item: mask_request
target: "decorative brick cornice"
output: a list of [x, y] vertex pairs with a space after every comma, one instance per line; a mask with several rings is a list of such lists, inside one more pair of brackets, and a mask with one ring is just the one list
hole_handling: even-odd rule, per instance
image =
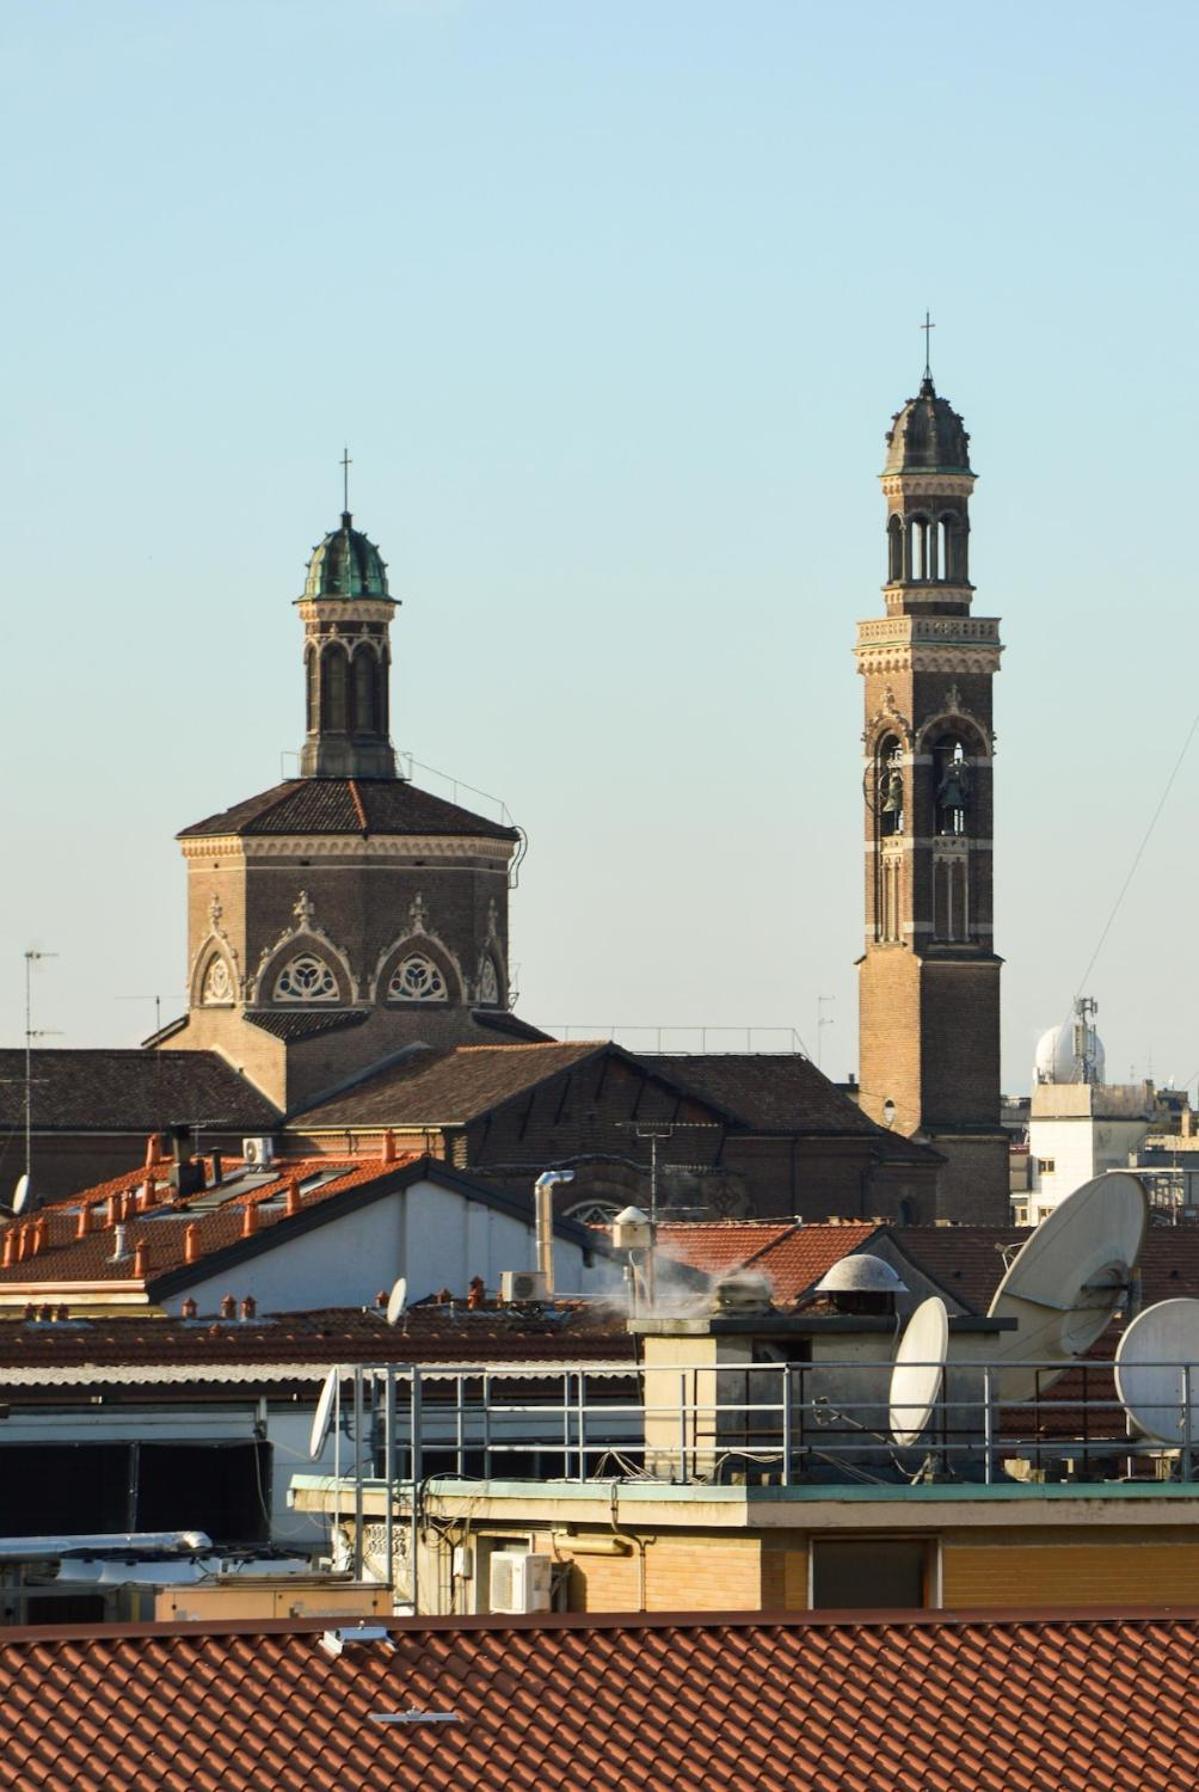
[[989, 676], [1000, 670], [1001, 646], [971, 648], [952, 644], [914, 647], [900, 643], [860, 646], [854, 650], [858, 669], [863, 675], [917, 671]]
[[954, 472], [905, 471], [885, 473], [879, 476], [883, 492], [886, 497], [921, 496], [956, 496], [969, 497], [976, 482], [976, 475]]
[[180, 842], [185, 858], [202, 862], [223, 859], [255, 861], [306, 859], [318, 863], [380, 859], [429, 863], [433, 861], [456, 862], [472, 859], [486, 860], [485, 869], [505, 870], [515, 850], [515, 842], [491, 838], [460, 836], [317, 835], [311, 836], [253, 835], [221, 837], [194, 837]]
[[302, 620], [305, 624], [318, 623], [334, 624], [343, 629], [350, 629], [363, 622], [389, 623], [398, 604], [395, 600], [361, 596], [355, 596], [350, 598], [298, 599], [296, 603]]

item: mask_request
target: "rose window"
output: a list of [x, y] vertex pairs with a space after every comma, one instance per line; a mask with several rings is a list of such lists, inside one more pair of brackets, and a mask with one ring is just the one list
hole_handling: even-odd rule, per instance
[[327, 964], [313, 954], [301, 954], [288, 961], [276, 979], [273, 992], [273, 1001], [284, 1003], [336, 1002], [339, 998], [337, 983]]
[[396, 966], [388, 984], [387, 999], [393, 1001], [442, 1002], [448, 1000], [448, 992], [442, 972], [433, 960], [423, 953], [411, 953]]
[[232, 1002], [235, 998], [235, 993], [227, 964], [224, 958], [218, 955], [211, 961], [204, 978], [201, 999], [203, 1004], [222, 1004]]

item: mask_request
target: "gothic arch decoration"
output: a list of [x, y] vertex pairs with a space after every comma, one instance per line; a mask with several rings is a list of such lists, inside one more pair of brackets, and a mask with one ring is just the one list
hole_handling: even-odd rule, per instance
[[964, 700], [955, 683], [946, 694], [944, 708], [926, 720], [920, 727], [915, 743], [917, 752], [927, 751], [931, 742], [944, 733], [954, 733], [971, 737], [966, 750], [974, 756], [988, 757], [993, 749], [993, 736]]
[[868, 751], [876, 753], [880, 737], [888, 733], [896, 734], [906, 749], [911, 749], [915, 743], [914, 729], [910, 719], [899, 709], [892, 688], [888, 685], [885, 689], [881, 705], [868, 720], [862, 739]]
[[498, 909], [494, 896], [488, 902], [486, 937], [476, 968], [474, 999], [476, 1006], [502, 1008], [508, 1006], [508, 986], [503, 952], [499, 934]]
[[[276, 1001], [291, 1003], [305, 1001], [351, 1005], [357, 997], [358, 991], [348, 955], [328, 934], [315, 917], [315, 909], [306, 890], [302, 890], [293, 908], [294, 926], [284, 929], [273, 943], [263, 948], [254, 976], [248, 980], [246, 996], [250, 1004], [264, 1004]], [[326, 967], [337, 991], [333, 997], [327, 993], [327, 986], [316, 970], [298, 963], [301, 958]], [[295, 966], [292, 977], [281, 983], [282, 974], [289, 964]], [[306, 987], [313, 992], [307, 995], [301, 993]]]
[[193, 956], [189, 985], [189, 1007], [234, 1005], [240, 998], [242, 978], [237, 951], [229, 940], [223, 926], [223, 906], [218, 895], [213, 895], [209, 905], [209, 928]]
[[410, 905], [408, 927], [379, 954], [370, 982], [369, 998], [373, 1003], [391, 1006], [405, 1005], [410, 1002], [463, 1004], [467, 997], [466, 985], [458, 959], [445, 942], [427, 927], [427, 912], [422, 894], [418, 892]]
[[268, 992], [271, 1003], [294, 1004], [321, 1003], [338, 1004], [341, 998], [336, 976], [324, 956], [312, 951], [300, 951], [287, 957], [271, 981]]

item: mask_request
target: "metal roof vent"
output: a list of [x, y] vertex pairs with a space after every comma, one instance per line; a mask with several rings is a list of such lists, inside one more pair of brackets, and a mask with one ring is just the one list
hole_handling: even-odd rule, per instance
[[371, 1645], [384, 1647], [388, 1652], [394, 1652], [394, 1646], [386, 1626], [364, 1623], [327, 1630], [320, 1637], [320, 1647], [329, 1655], [335, 1659], [348, 1649], [364, 1648]]
[[882, 1258], [865, 1253], [846, 1256], [833, 1265], [815, 1285], [815, 1293], [873, 1293], [896, 1294], [908, 1291], [895, 1269]]

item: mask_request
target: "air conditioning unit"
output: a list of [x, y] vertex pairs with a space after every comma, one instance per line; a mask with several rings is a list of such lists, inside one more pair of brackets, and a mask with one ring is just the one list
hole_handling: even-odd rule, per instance
[[501, 1273], [500, 1283], [501, 1301], [506, 1304], [517, 1304], [543, 1302], [547, 1299], [546, 1276], [540, 1271], [506, 1271]]
[[274, 1143], [270, 1137], [245, 1137], [242, 1142], [242, 1154], [247, 1166], [258, 1167], [272, 1164], [274, 1157]]
[[489, 1572], [489, 1605], [492, 1613], [515, 1614], [547, 1612], [551, 1609], [551, 1582], [552, 1562], [550, 1556], [514, 1551], [498, 1551], [491, 1554]]

